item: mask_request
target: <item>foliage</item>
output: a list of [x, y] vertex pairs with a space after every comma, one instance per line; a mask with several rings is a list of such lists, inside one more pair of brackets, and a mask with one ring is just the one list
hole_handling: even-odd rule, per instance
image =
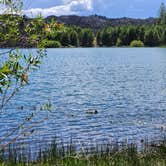
[[0, 3], [3, 9], [2, 12], [5, 13], [10, 14], [8, 13], [13, 14], [21, 14], [23, 5], [23, 1], [21, 0], [0, 0]]
[[61, 36], [60, 40], [62, 45], [65, 46], [69, 46], [70, 42], [70, 36], [68, 32], [63, 32], [61, 35]]
[[166, 23], [166, 7], [164, 3], [161, 3], [161, 5], [159, 11], [159, 20], [161, 24], [165, 25]]
[[61, 43], [59, 41], [51, 40], [44, 39], [41, 43], [38, 44], [38, 48], [60, 48], [61, 47]]
[[166, 45], [166, 34], [165, 30], [166, 18], [166, 8], [163, 2], [160, 8], [159, 20], [155, 24], [151, 25], [128, 25], [117, 27], [108, 27], [94, 32], [90, 29], [86, 28], [82, 28], [74, 26], [66, 26], [60, 23], [53, 19], [48, 22], [39, 15], [37, 18], [29, 19], [23, 16], [19, 15], [9, 15], [5, 14], [0, 16], [0, 47], [6, 48], [7, 47], [62, 47], [80, 47], [78, 46], [85, 47], [92, 47], [97, 45], [101, 47], [104, 46], [108, 47], [115, 46], [130, 46], [130, 43], [134, 40], [139, 40], [145, 44], [145, 46], [159, 46]]
[[162, 41], [161, 39], [162, 43], [162, 44], [166, 44], [166, 27], [162, 29], [164, 30], [163, 31], [161, 37], [162, 35]]
[[[166, 146], [165, 141], [153, 142], [150, 143], [146, 142], [142, 144], [142, 148], [137, 149], [137, 144], [132, 144], [122, 143], [122, 144], [115, 142], [116, 143], [97, 144], [92, 147], [85, 146], [85, 145], [80, 147], [80, 151], [77, 151], [77, 145], [72, 142], [72, 141], [66, 145], [62, 142], [58, 143], [55, 139], [51, 144], [52, 145], [47, 145], [47, 148], [43, 150], [41, 149], [35, 158], [34, 154], [35, 153], [31, 154], [31, 149], [27, 150], [24, 148], [15, 148], [14, 145], [9, 147], [8, 151], [3, 151], [0, 154], [0, 166], [16, 166], [25, 165], [34, 166], [38, 165], [43, 166], [55, 165], [60, 166], [156, 166], [156, 165], [160, 166], [164, 166], [166, 162], [166, 157], [165, 159], [166, 151]], [[31, 157], [33, 154], [33, 160]], [[5, 153], [6, 152], [6, 156]]]
[[[0, 68], [0, 116], [6, 114], [7, 114], [5, 107], [11, 100], [25, 85], [29, 84], [29, 74], [40, 67], [40, 64], [42, 59], [46, 54], [46, 52], [42, 50], [38, 50], [36, 54], [35, 55], [31, 53], [29, 54], [25, 54], [22, 52], [16, 49], [17, 50], [13, 49], [10, 50], [1, 54], [4, 57], [1, 57]], [[13, 129], [9, 132], [8, 130], [4, 135], [1, 135], [0, 144], [0, 149], [3, 149], [7, 147], [10, 143], [15, 141], [22, 136], [22, 137], [26, 135], [32, 134], [35, 130], [33, 125], [30, 126], [32, 127], [27, 128], [27, 124], [37, 115], [38, 111], [36, 109], [34, 112], [30, 112], [24, 120], [22, 121]], [[23, 106], [20, 108], [23, 109]]]
[[[15, 48], [7, 50], [1, 50], [0, 56], [0, 116], [7, 113], [5, 107], [10, 101], [23, 87], [29, 83], [29, 74], [40, 67], [41, 61], [46, 54], [46, 50], [42, 49], [37, 50], [37, 52], [32, 54], [32, 53], [27, 54]], [[41, 17], [35, 19], [35, 24], [32, 23], [30, 27], [27, 27], [30, 25], [28, 24], [25, 25], [24, 19], [22, 15], [20, 15], [21, 11], [22, 1], [20, 0], [4, 0], [0, 1], [0, 5], [4, 5], [8, 10], [6, 15], [6, 13], [0, 16], [0, 20], [2, 24], [0, 29], [1, 33], [0, 42], [1, 46], [6, 47], [12, 47], [21, 46], [25, 46], [27, 39], [26, 32], [38, 36], [35, 39], [35, 43], [38, 43], [37, 38], [41, 39], [39, 35], [43, 34], [43, 21]], [[11, 142], [15, 142], [20, 136], [32, 134], [34, 131], [32, 124], [30, 128], [25, 125], [33, 119], [33, 117], [37, 115], [37, 112], [31, 112], [28, 116], [13, 129], [10, 131], [6, 131], [5, 135], [1, 135], [0, 142], [0, 149], [5, 149]], [[25, 26], [27, 28], [21, 28]], [[39, 33], [35, 30], [37, 29]]]
[[94, 36], [92, 30], [90, 29], [82, 29], [80, 35], [79, 34], [80, 38], [80, 45], [83, 47], [92, 47], [93, 45]]
[[160, 45], [160, 40], [158, 32], [152, 29], [149, 29], [149, 30], [145, 32], [145, 36], [144, 41], [145, 45], [150, 46], [156, 46]]
[[142, 41], [138, 40], [133, 40], [130, 44], [131, 47], [143, 47], [144, 45], [144, 43]]
[[1, 62], [0, 67], [0, 93], [3, 95], [2, 100], [2, 104], [0, 108], [1, 109], [3, 108], [6, 103], [10, 100], [10, 95], [8, 98], [7, 96], [7, 92], [11, 90], [10, 89], [14, 84], [14, 90], [12, 94], [17, 92], [19, 90], [17, 89], [23, 86], [23, 85], [28, 83], [28, 73], [33, 69], [39, 68], [39, 66], [41, 62], [41, 57], [42, 59], [44, 55], [45, 57], [45, 52], [44, 52], [41, 50], [37, 51], [37, 55], [35, 56], [31, 55], [33, 54], [26, 55], [18, 50], [13, 51], [11, 50], [10, 49], [8, 59], [3, 62]]
[[106, 46], [115, 46], [117, 42], [117, 36], [118, 36], [117, 32], [117, 28], [115, 28], [109, 27], [111, 28], [107, 28], [100, 32], [99, 30], [98, 34], [100, 34], [100, 38], [98, 39], [101, 39], [96, 41], [100, 43], [97, 44], [101, 46], [101, 45]]
[[166, 38], [165, 36], [166, 34], [164, 25], [156, 24], [157, 25], [147, 26], [131, 26], [113, 27], [109, 27], [102, 30], [99, 30], [97, 33], [97, 45], [100, 46], [130, 46], [130, 43], [135, 40], [138, 40], [145, 44], [145, 46], [155, 46], [166, 45]]
[[70, 33], [70, 44], [73, 46], [78, 47], [79, 45], [79, 38], [77, 32], [74, 30], [73, 29]]
[[102, 36], [103, 36], [101, 31], [98, 31], [96, 35], [96, 41], [99, 47], [100, 46], [102, 45]]

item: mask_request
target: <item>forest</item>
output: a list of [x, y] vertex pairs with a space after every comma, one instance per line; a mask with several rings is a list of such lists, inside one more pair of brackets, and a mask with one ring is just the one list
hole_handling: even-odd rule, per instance
[[48, 48], [71, 47], [119, 47], [126, 46], [137, 47], [141, 47], [145, 46], [147, 47], [162, 46], [166, 46], [166, 8], [163, 2], [160, 7], [159, 15], [157, 21], [152, 25], [131, 25], [131, 24], [123, 26], [109, 27], [95, 31], [91, 29], [87, 28], [82, 28], [75, 26], [67, 26], [58, 22], [54, 18], [48, 21], [41, 17], [40, 15], [36, 18], [28, 19], [24, 16], [12, 15], [4, 14], [0, 16], [0, 47], [3, 48], [13, 47], [28, 48]]

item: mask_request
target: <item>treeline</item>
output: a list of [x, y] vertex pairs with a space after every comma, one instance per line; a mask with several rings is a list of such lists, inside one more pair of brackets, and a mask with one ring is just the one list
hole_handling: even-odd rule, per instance
[[[49, 47], [51, 42], [55, 41], [59, 43], [59, 46], [66, 47], [91, 47], [95, 46], [102, 47], [125, 46], [149, 46], [149, 47], [166, 45], [166, 24], [162, 24], [159, 22], [151, 26], [135, 26], [131, 25], [119, 27], [110, 27], [94, 32], [90, 29], [83, 29], [78, 27], [72, 26], [74, 27], [65, 27], [64, 31], [60, 31], [57, 33], [53, 33], [47, 34], [45, 40], [41, 43], [46, 46]], [[133, 45], [133, 41], [135, 44]]]
[[95, 37], [93, 31], [90, 29], [77, 27], [75, 26], [70, 27], [64, 26], [64, 25], [57, 22], [53, 18], [50, 22], [46, 22], [43, 18], [39, 16], [38, 18], [32, 19], [30, 20], [23, 17], [11, 15], [1, 15], [0, 18], [0, 47], [49, 47], [83, 47], [92, 47], [93, 45], [94, 39]]
[[84, 29], [79, 27], [74, 26], [70, 27], [67, 27], [63, 28], [63, 30], [56, 32], [47, 34], [45, 37], [46, 37], [45, 41], [41, 43], [45, 44], [45, 42], [46, 40], [48, 44], [49, 42], [50, 41], [55, 41], [59, 42], [60, 45], [64, 47], [93, 47], [94, 38], [95, 38], [93, 31], [91, 29], [85, 28]]
[[166, 45], [166, 26], [164, 25], [143, 26], [130, 26], [130, 25], [128, 26], [118, 27], [114, 28], [110, 27], [103, 30], [98, 31], [96, 37], [98, 46], [108, 46], [106, 47], [115, 46], [129, 46], [134, 41], [141, 41], [139, 42], [146, 46], [157, 46]]
[[96, 32], [90, 29], [73, 26], [65, 26], [62, 24], [57, 22], [53, 19], [48, 22], [41, 17], [38, 17], [33, 19], [29, 19], [23, 16], [11, 15], [0, 15], [0, 47], [45, 47], [49, 48], [60, 47], [90, 47], [97, 46], [101, 47], [124, 46], [131, 46], [135, 47], [144, 46], [159, 46], [166, 45], [166, 8], [163, 2], [160, 7], [160, 14], [157, 22], [151, 26], [143, 25], [137, 26], [131, 25], [116, 27], [108, 27], [104, 29], [100, 30]]
[[145, 46], [159, 46], [166, 45], [166, 8], [164, 3], [162, 3], [160, 7], [159, 17], [157, 22], [154, 25], [150, 26], [134, 26], [130, 25], [126, 26], [118, 27], [113, 28], [111, 27], [106, 28], [97, 32], [96, 37], [98, 47], [99, 46], [109, 46], [107, 47], [114, 46]]
[[[166, 24], [162, 24], [159, 22], [151, 26], [135, 26], [131, 25], [119, 27], [110, 27], [94, 32], [90, 29], [77, 27], [75, 26], [67, 27], [62, 24], [58, 23], [54, 20], [48, 23], [47, 23], [41, 18], [37, 18], [33, 20], [27, 22], [21, 18], [17, 19], [17, 23], [15, 18], [11, 18], [7, 23], [3, 20], [2, 22], [2, 15], [0, 21], [1, 22], [0, 31], [0, 47], [45, 47], [49, 48], [58, 47], [91, 47], [96, 46], [100, 47], [125, 46], [159, 46], [166, 45]], [[132, 45], [134, 40], [136, 44]], [[12, 20], [15, 19], [15, 21]]]

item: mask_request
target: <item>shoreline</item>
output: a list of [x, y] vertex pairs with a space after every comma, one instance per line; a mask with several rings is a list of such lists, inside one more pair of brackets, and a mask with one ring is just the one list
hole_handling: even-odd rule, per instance
[[38, 165], [43, 166], [47, 165], [68, 166], [94, 166], [98, 165], [98, 166], [122, 165], [131, 166], [135, 165], [144, 166], [148, 162], [150, 166], [154, 165], [154, 166], [158, 163], [159, 166], [163, 166], [166, 161], [165, 154], [166, 156], [166, 138], [164, 138], [160, 141], [156, 141], [148, 142], [148, 140], [141, 140], [142, 147], [140, 149], [136, 143], [131, 143], [123, 142], [119, 144], [118, 142], [98, 144], [89, 147], [83, 146], [80, 147], [80, 151], [78, 151], [76, 144], [71, 141], [65, 145], [64, 145], [63, 141], [58, 144], [55, 139], [50, 143], [52, 144], [47, 144], [45, 149], [40, 148], [38, 153], [32, 152], [33, 148], [25, 149], [25, 146], [21, 146], [16, 148], [12, 145], [10, 145], [7, 151], [0, 151], [0, 166], [6, 166], [10, 165], [14, 166], [27, 165], [34, 166]]
[[145, 47], [147, 46], [141, 47], [132, 47], [128, 46], [128, 47], [127, 46], [123, 46], [119, 47], [114, 46], [112, 47], [57, 47], [45, 48], [31, 47], [0, 47], [0, 49], [87, 49], [96, 48], [94, 49], [99, 48], [118, 48], [116, 49], [120, 48], [121, 49], [122, 48], [166, 48], [166, 46], [162, 46], [148, 47], [149, 46]]

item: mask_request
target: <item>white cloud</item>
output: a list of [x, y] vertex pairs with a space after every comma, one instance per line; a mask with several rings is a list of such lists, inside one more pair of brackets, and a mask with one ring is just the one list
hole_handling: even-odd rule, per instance
[[24, 10], [24, 13], [29, 16], [35, 16], [39, 14], [41, 14], [45, 17], [49, 15], [58, 15], [56, 16], [62, 15], [79, 14], [92, 11], [93, 9], [92, 4], [92, 0], [63, 0], [63, 5], [56, 6], [49, 8], [33, 8], [26, 10]]

